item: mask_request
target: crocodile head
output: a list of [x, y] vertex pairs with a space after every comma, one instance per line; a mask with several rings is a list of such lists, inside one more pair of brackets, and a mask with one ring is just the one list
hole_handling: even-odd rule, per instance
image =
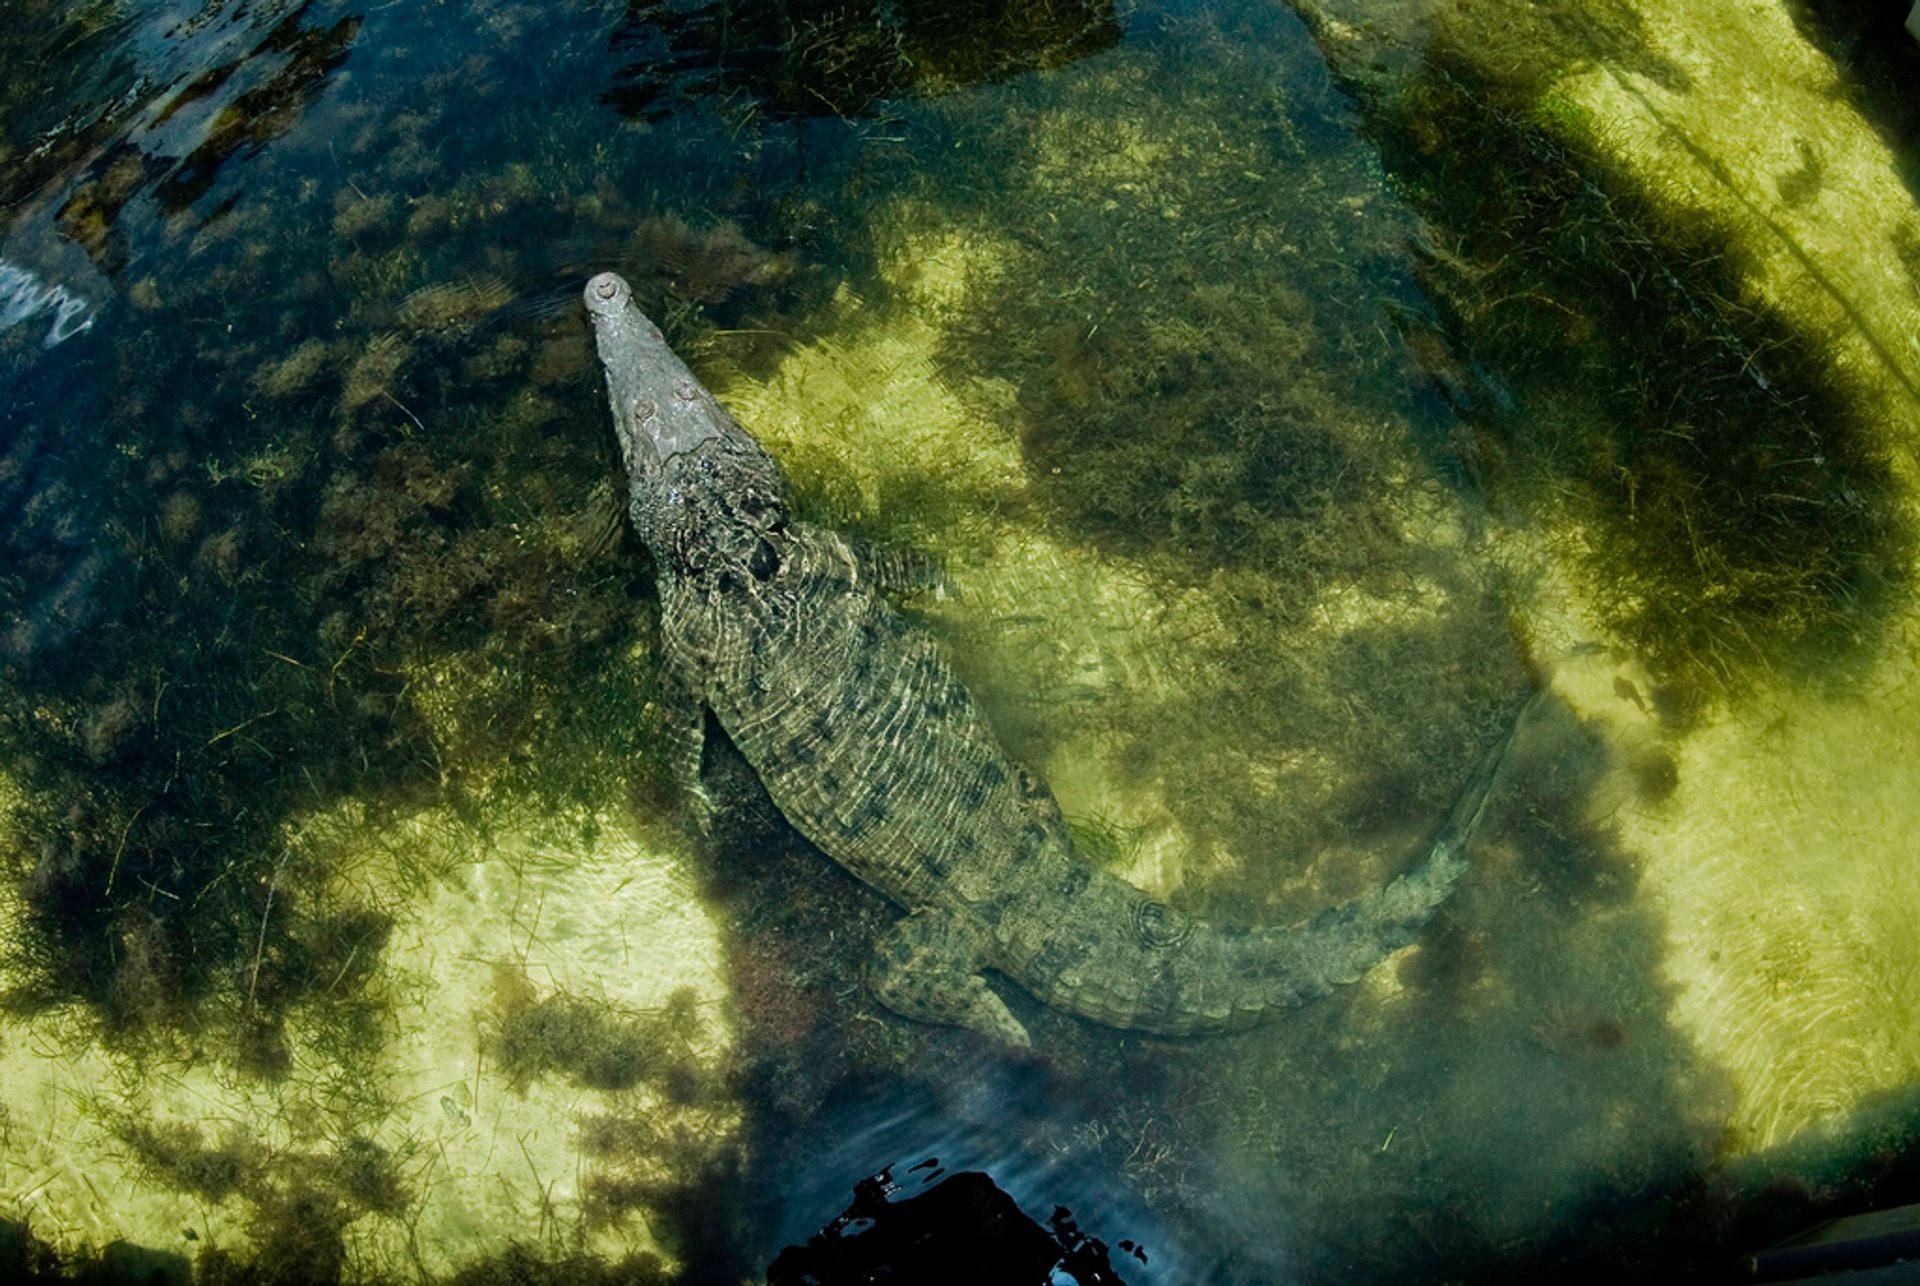
[[617, 438], [629, 481], [630, 513], [640, 535], [662, 563], [682, 571], [738, 560], [765, 559], [759, 551], [764, 535], [787, 521], [786, 480], [774, 460], [704, 388], [666, 342], [660, 329], [638, 309], [627, 281], [607, 271], [587, 282], [585, 299], [607, 385]]

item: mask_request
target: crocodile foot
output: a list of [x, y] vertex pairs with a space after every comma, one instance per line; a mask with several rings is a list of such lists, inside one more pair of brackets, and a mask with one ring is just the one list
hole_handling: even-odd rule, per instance
[[984, 944], [978, 928], [958, 915], [927, 908], [900, 919], [881, 936], [868, 967], [868, 982], [878, 999], [899, 1014], [920, 1021], [963, 1027], [1015, 1048], [1031, 1048], [1028, 1032], [979, 973]]

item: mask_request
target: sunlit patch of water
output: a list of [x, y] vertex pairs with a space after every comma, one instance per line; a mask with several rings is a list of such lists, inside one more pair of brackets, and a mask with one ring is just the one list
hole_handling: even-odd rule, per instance
[[[551, 1255], [659, 1253], [657, 1196], [727, 1164], [740, 1110], [719, 1085], [733, 1026], [718, 939], [672, 854], [627, 836], [616, 819], [556, 818], [527, 829], [474, 826], [442, 813], [379, 822], [351, 808], [301, 821], [287, 842], [345, 851], [330, 894], [376, 910], [392, 927], [364, 942], [359, 1010], [346, 1017], [321, 1007], [290, 1022], [288, 1074], [260, 1079], [191, 1044], [116, 1047], [77, 1006], [38, 1012], [0, 1026], [0, 1066], [8, 1091], [0, 1169], [0, 1202], [65, 1253], [121, 1239], [194, 1257], [211, 1248], [247, 1258], [281, 1252], [288, 1201], [309, 1200], [321, 1221], [315, 1243], [359, 1274], [383, 1278], [418, 1267], [448, 1273], [517, 1243]], [[9, 942], [20, 932], [17, 907], [7, 906]], [[540, 1041], [531, 1051], [519, 1033], [531, 1026]], [[245, 1005], [243, 975], [231, 1002]]]

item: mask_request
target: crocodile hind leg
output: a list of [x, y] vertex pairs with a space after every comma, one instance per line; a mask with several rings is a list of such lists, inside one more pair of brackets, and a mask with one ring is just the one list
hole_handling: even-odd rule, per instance
[[964, 1027], [1016, 1048], [1030, 1047], [1029, 1033], [980, 974], [984, 943], [982, 932], [972, 923], [950, 913], [928, 909], [901, 918], [880, 937], [868, 967], [869, 985], [883, 1004], [906, 1017], [922, 1021]]

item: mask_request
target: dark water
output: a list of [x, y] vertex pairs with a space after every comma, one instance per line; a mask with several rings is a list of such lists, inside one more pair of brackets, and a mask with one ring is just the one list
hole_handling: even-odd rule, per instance
[[[112, 1061], [72, 1075], [134, 1191], [222, 1206], [239, 1234], [155, 1245], [154, 1224], [56, 1211], [29, 1161], [8, 1162], [1, 1208], [74, 1257], [122, 1236], [228, 1275], [739, 1280], [837, 1214], [857, 1179], [923, 1157], [988, 1173], [1034, 1216], [1065, 1204], [1088, 1234], [1146, 1247], [1128, 1282], [1516, 1280], [1625, 1262], [1711, 1277], [1735, 1249], [1842, 1196], [1900, 1190], [1911, 1134], [1891, 1098], [1867, 1179], [1845, 1146], [1765, 1183], [1724, 1169], [1728, 1074], [1675, 1024], [1664, 926], [1606, 803], [1657, 810], [1678, 783], [1676, 741], [1621, 748], [1580, 712], [1548, 703], [1486, 825], [1484, 864], [1409, 958], [1279, 1026], [1215, 1043], [1152, 1042], [1025, 1007], [1040, 1055], [1017, 1060], [879, 1011], [856, 985], [866, 945], [893, 914], [803, 844], [737, 779], [717, 852], [683, 853], [656, 744], [650, 569], [621, 518], [613, 444], [577, 292], [609, 267], [788, 465], [810, 515], [944, 560], [965, 593], [926, 613], [1016, 753], [1046, 770], [1091, 854], [1224, 919], [1287, 919], [1390, 879], [1438, 820], [1464, 766], [1550, 664], [1504, 533], [1564, 530], [1597, 615], [1675, 738], [1771, 675], [1843, 681], [1902, 619], [1911, 523], [1871, 409], [1806, 326], [1757, 302], [1720, 227], [1673, 217], [1530, 95], [1525, 76], [1638, 49], [1610, 20], [1536, 31], [1532, 70], [1475, 62], [1441, 22], [1411, 60], [1366, 54], [1317, 6], [1154, 4], [275, 3], [11, 3], [0, 29], [0, 647], [13, 1011]], [[606, 826], [672, 851], [726, 961], [717, 1056], [682, 1010], [595, 1016], [555, 980], [496, 962], [490, 1011], [415, 996], [401, 957], [443, 869], [352, 893], [370, 839], [423, 815], [486, 837], [537, 825], [587, 849]], [[402, 1102], [335, 1093], [313, 1119], [181, 1118], [155, 1086], [188, 1067], [258, 1102], [386, 1064], [407, 995], [463, 1032], [523, 1102], [553, 1090], [639, 1098], [569, 1100], [589, 1196], [563, 1216], [547, 1179], [467, 1226], [422, 1221], [436, 1172]], [[313, 819], [352, 815], [362, 829], [319, 840]], [[447, 1121], [482, 1113], [450, 1090]]]

